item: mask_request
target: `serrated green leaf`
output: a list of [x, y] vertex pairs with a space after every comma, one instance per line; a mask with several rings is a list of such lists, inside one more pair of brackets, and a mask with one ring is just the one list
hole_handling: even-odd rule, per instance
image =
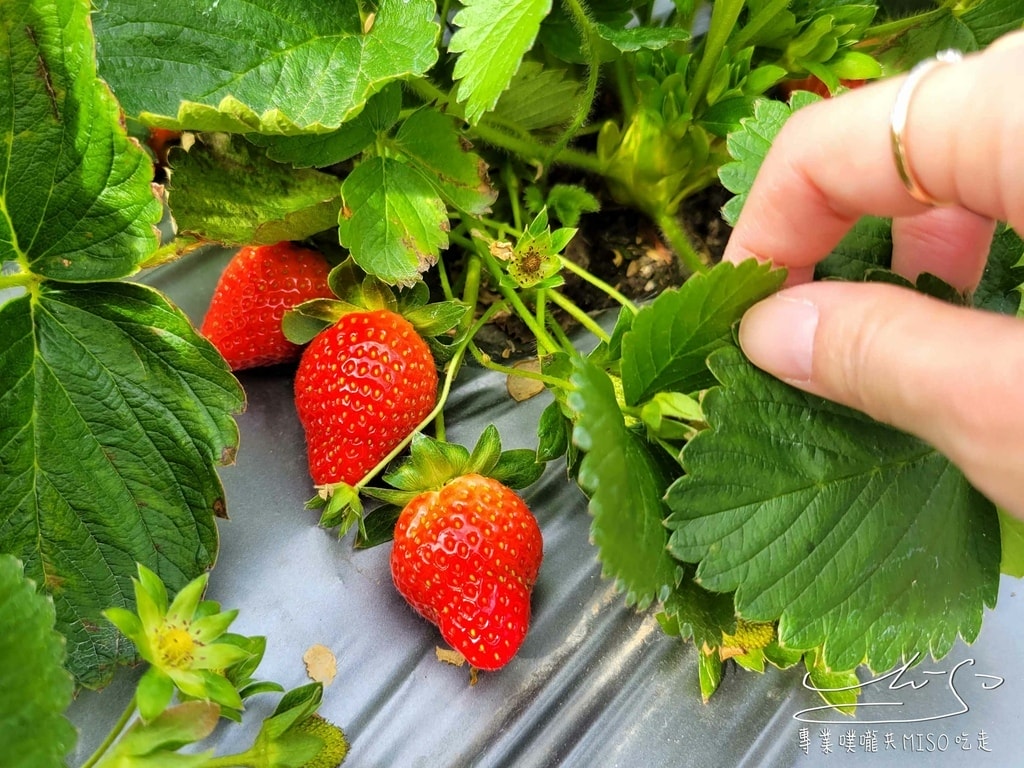
[[458, 82], [457, 99], [466, 104], [466, 119], [475, 125], [485, 113], [493, 109], [518, 69], [523, 56], [532, 46], [542, 21], [551, 10], [551, 0], [467, 0], [452, 20], [457, 29], [448, 46], [449, 52], [458, 55], [452, 77]]
[[891, 220], [879, 217], [867, 216], [859, 219], [828, 256], [815, 266], [815, 279], [835, 278], [851, 281], [862, 281], [872, 271], [880, 268], [887, 269], [891, 263], [892, 249]]
[[564, 125], [574, 117], [582, 91], [583, 83], [564, 68], [547, 66], [535, 61], [524, 61], [513, 78], [507, 90], [501, 95], [493, 112], [494, 118], [514, 125], [523, 130], [536, 131]]
[[996, 604], [1000, 552], [996, 510], [950, 462], [925, 443], [852, 410], [789, 387], [755, 368], [735, 348], [726, 347], [713, 354], [711, 368], [723, 386], [710, 391], [702, 402], [710, 427], [688, 443], [681, 457], [687, 473], [668, 490], [670, 552], [685, 562], [699, 562], [698, 581], [709, 590], [735, 592], [737, 613], [755, 621], [780, 620], [779, 638], [787, 647], [809, 649], [823, 644], [823, 662], [832, 669], [852, 669], [865, 662], [873, 669], [890, 669], [899, 659], [926, 651], [939, 658], [950, 650], [958, 634], [970, 643], [978, 634], [984, 608]]
[[426, 106], [410, 115], [400, 127], [394, 139], [394, 144], [410, 164], [420, 170], [441, 196], [457, 209], [475, 215], [488, 213], [498, 194], [489, 182], [487, 165], [480, 156], [469, 151], [469, 145], [457, 129], [453, 117]]
[[254, 143], [267, 149], [267, 156], [279, 162], [289, 163], [296, 168], [325, 167], [348, 160], [361, 152], [373, 143], [377, 137], [389, 131], [398, 121], [402, 103], [401, 87], [393, 82], [368, 100], [362, 112], [330, 133], [308, 133], [292, 136], [248, 134], [247, 138]]
[[0, 152], [0, 263], [17, 262], [22, 270], [51, 279], [78, 281], [113, 279], [132, 274], [158, 244], [156, 226], [161, 216], [161, 205], [151, 190], [152, 166], [148, 156], [120, 125], [118, 106], [105, 84], [96, 77], [93, 41], [89, 26], [89, 4], [83, 0], [61, 0], [45, 5], [27, 0], [8, 0], [0, 5], [0, 59], [4, 64], [0, 77]]
[[216, 134], [208, 141], [198, 141], [186, 152], [182, 150], [172, 151], [170, 158], [172, 173], [168, 189], [168, 200], [180, 233], [230, 245], [270, 244], [290, 240], [300, 240], [335, 226], [341, 202], [341, 184], [336, 177], [310, 169], [295, 170], [290, 166], [272, 161], [260, 150], [239, 137]]
[[615, 580], [618, 586], [626, 592], [627, 602], [646, 608], [654, 599], [665, 599], [678, 581], [677, 567], [666, 553], [667, 533], [663, 523], [667, 510], [662, 499], [670, 478], [651, 453], [651, 448], [625, 425], [610, 378], [590, 362], [575, 359], [568, 404], [574, 413], [573, 441], [585, 454], [579, 467], [578, 484], [590, 497], [589, 510], [593, 518], [591, 536], [598, 549], [604, 575]]
[[439, 27], [434, 18], [437, 9], [433, 0], [380, 0], [371, 29], [365, 34], [357, 0], [337, 2], [293, 2], [289, 0], [220, 0], [215, 4], [199, 0], [154, 4], [145, 0], [109, 0], [99, 3], [94, 18], [101, 70], [128, 114], [165, 127], [243, 133], [291, 134], [332, 131], [359, 113], [368, 99], [391, 81], [426, 73], [436, 61]]
[[1000, 509], [999, 514], [1001, 549], [1001, 555], [1000, 572], [1016, 578], [1024, 578], [1024, 521]]
[[1020, 315], [1022, 304], [1021, 288], [1024, 283], [1024, 267], [1021, 263], [1024, 258], [1024, 243], [1018, 233], [1008, 226], [1001, 224], [994, 237], [985, 269], [980, 282], [973, 296], [973, 303], [975, 307], [1010, 315]]
[[50, 283], [0, 307], [0, 440], [0, 551], [14, 553], [25, 562], [26, 572], [54, 597], [58, 628], [68, 639], [69, 667], [81, 685], [98, 686], [110, 677], [112, 665], [133, 659], [133, 651], [99, 614], [106, 607], [129, 607], [137, 561], [154, 569], [174, 592], [212, 565], [217, 551], [216, 513], [223, 514], [224, 493], [214, 465], [232, 461], [239, 434], [231, 414], [243, 408], [244, 394], [215, 349], [195, 331], [188, 319], [155, 290], [131, 283], [105, 283], [83, 286]]
[[735, 194], [722, 208], [723, 217], [731, 225], [735, 225], [759, 169], [773, 141], [792, 112], [821, 98], [804, 91], [797, 91], [793, 96], [789, 105], [776, 100], [762, 99], [755, 101], [753, 116], [741, 121], [741, 127], [727, 136], [727, 149], [734, 161], [722, 165], [719, 169], [719, 177], [724, 187]]
[[758, 263], [751, 259], [737, 265], [722, 262], [709, 272], [693, 276], [678, 289], [663, 292], [653, 303], [642, 308], [633, 320], [631, 330], [623, 336], [621, 373], [625, 400], [628, 405], [637, 405], [659, 391], [668, 390], [690, 394], [715, 382], [706, 365], [707, 356], [720, 346], [731, 342], [731, 328], [751, 305], [777, 291], [785, 277], [785, 270], [772, 270], [770, 264]]
[[76, 732], [63, 713], [71, 703], [73, 691], [72, 679], [64, 669], [65, 641], [54, 629], [55, 615], [53, 601], [37, 592], [34, 585], [25, 579], [21, 562], [11, 555], [0, 554], [0, 743], [4, 744], [5, 764], [13, 768], [57, 768], [65, 765], [65, 759], [75, 742]]
[[887, 52], [886, 58], [896, 69], [906, 69], [941, 50], [952, 48], [967, 52], [983, 49], [1003, 35], [1021, 27], [1024, 15], [1018, 0], [986, 0], [979, 2], [951, 6], [947, 5], [938, 7], [935, 13], [923, 14], [920, 25], [911, 28], [890, 45], [892, 50]]
[[449, 226], [446, 206], [430, 182], [417, 170], [402, 162], [390, 158], [374, 157], [359, 164], [342, 185], [343, 206], [339, 220], [339, 236], [342, 244], [349, 248], [356, 264], [365, 271], [392, 285], [409, 285], [417, 281], [421, 273], [437, 262], [440, 249], [447, 248]]
[[[579, 223], [582, 214], [598, 212], [601, 208], [600, 201], [592, 194], [581, 186], [568, 184], [556, 184], [548, 191], [546, 200], [541, 197], [536, 187], [527, 188], [527, 198], [530, 212], [535, 214], [545, 207], [551, 210], [557, 220], [567, 227], [576, 227]], [[533, 204], [529, 204], [529, 198], [535, 195], [536, 199]]]

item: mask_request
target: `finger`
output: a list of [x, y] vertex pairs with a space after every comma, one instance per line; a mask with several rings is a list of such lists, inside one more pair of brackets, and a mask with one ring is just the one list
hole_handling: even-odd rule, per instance
[[923, 438], [958, 465], [975, 485], [991, 499], [1024, 517], [1024, 356], [1024, 323], [1006, 316], [956, 307], [896, 286], [877, 284], [825, 282], [788, 288], [750, 309], [740, 325], [740, 343], [745, 353], [758, 366], [800, 388], [863, 411], [878, 419]]
[[995, 228], [995, 221], [961, 208], [940, 207], [929, 210], [919, 215], [894, 220], [892, 228], [893, 247], [892, 269], [912, 281], [925, 272], [935, 275], [961, 291], [973, 291], [980, 280], [985, 267]]
[[[805, 271], [829, 253], [857, 219], [864, 215], [899, 217], [922, 213], [929, 208], [910, 197], [896, 171], [889, 140], [889, 114], [903, 78], [878, 82], [796, 111], [777, 136], [757, 176], [725, 252], [725, 259], [736, 262], [752, 256]], [[1010, 221], [1016, 227], [1024, 226], [1024, 155], [1017, 146], [1024, 131], [1024, 100], [1019, 99], [1019, 73], [1024, 70], [1024, 45], [1003, 43], [954, 65], [939, 66], [921, 81], [912, 99], [905, 134], [911, 167], [922, 186], [936, 199], [950, 202], [988, 218]]]

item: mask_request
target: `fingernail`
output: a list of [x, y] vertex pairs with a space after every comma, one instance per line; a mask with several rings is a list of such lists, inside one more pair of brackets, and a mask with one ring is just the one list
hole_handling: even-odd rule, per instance
[[778, 294], [752, 307], [744, 316], [740, 327], [739, 338], [742, 349], [754, 364], [779, 378], [796, 383], [809, 382], [811, 378], [814, 341], [819, 318], [818, 307], [809, 301]]

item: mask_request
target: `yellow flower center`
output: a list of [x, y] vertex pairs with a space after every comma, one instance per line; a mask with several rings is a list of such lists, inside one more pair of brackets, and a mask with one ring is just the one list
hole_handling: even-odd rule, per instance
[[165, 666], [180, 669], [187, 669], [193, 661], [193, 653], [196, 644], [193, 638], [186, 628], [179, 626], [171, 626], [162, 629], [156, 637], [155, 651]]

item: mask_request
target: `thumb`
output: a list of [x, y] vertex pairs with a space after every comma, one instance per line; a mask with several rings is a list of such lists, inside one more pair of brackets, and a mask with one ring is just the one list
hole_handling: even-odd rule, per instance
[[755, 365], [801, 389], [857, 409], [927, 441], [958, 465], [972, 483], [992, 500], [1019, 517], [1024, 517], [1024, 323], [1014, 318], [950, 305], [907, 289], [884, 284], [825, 282], [788, 288], [751, 308], [742, 320], [739, 336], [741, 347]]

